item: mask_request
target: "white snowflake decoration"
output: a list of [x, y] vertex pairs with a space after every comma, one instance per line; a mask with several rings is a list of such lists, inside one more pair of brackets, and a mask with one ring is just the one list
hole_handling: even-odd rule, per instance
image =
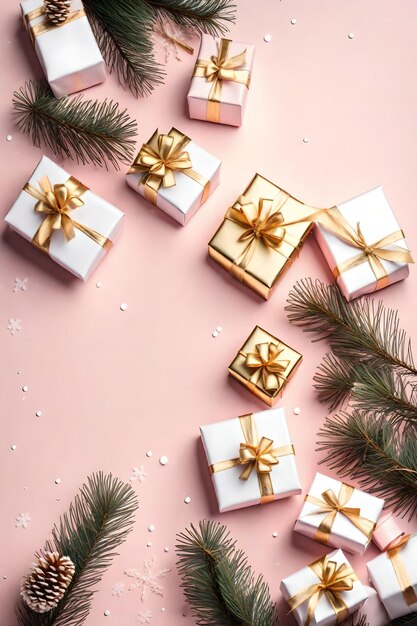
[[124, 583], [117, 582], [113, 584], [112, 589], [112, 595], [115, 596], [119, 597], [123, 594], [125, 590], [125, 586]]
[[150, 624], [151, 622], [152, 616], [152, 612], [149, 610], [145, 610], [147, 611], [141, 611], [138, 615], [138, 621], [142, 624]]
[[138, 466], [140, 467], [133, 467], [132, 470], [132, 474], [130, 478], [130, 482], [138, 481], [141, 483], [143, 483], [147, 475], [145, 471], [143, 466]]
[[13, 293], [17, 293], [21, 291], [25, 291], [27, 288], [28, 278], [26, 277], [22, 279], [16, 277], [14, 282]]
[[19, 513], [16, 518], [15, 523], [15, 527], [18, 528], [22, 528], [26, 529], [28, 525], [31, 521], [31, 516], [27, 513]]
[[133, 590], [137, 588], [141, 589], [141, 602], [145, 601], [147, 590], [161, 597], [163, 596], [163, 588], [158, 581], [167, 575], [172, 570], [168, 569], [162, 569], [156, 572], [152, 572], [154, 561], [152, 558], [144, 562], [144, 568], [143, 573], [138, 571], [137, 569], [129, 569], [124, 572], [129, 577], [135, 579], [133, 583], [129, 586], [129, 590]]
[[13, 335], [22, 330], [21, 321], [20, 319], [10, 318], [9, 317], [8, 323], [9, 321], [7, 328], [10, 332]]

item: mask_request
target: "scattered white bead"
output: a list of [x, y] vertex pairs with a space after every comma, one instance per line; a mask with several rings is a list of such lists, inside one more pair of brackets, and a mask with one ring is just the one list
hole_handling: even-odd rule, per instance
[[146, 546], [147, 544], [147, 547], [151, 547], [152, 546], [152, 542], [147, 542]]
[[35, 415], [37, 416], [35, 417], [39, 417], [42, 416], [42, 411], [38, 410]]
[[308, 137], [304, 137], [303, 139], [303, 143], [307, 144], [309, 142], [309, 138]]
[[184, 503], [189, 504], [191, 501], [191, 497], [187, 496], [184, 499]]
[[276, 532], [275, 530], [272, 534], [273, 539], [274, 538], [277, 538], [278, 536], [277, 530]]
[[165, 610], [165, 607], [161, 607], [161, 612], [165, 612], [166, 608]]
[[165, 465], [168, 463], [168, 457], [164, 455], [160, 457], [159, 462], [160, 464], [164, 466]]
[[268, 33], [266, 34], [265, 34], [263, 38], [265, 42], [269, 43], [270, 42], [272, 41], [272, 35]]
[[28, 490], [28, 487], [26, 486], [24, 486], [24, 490]]
[[6, 580], [7, 578], [6, 574], [5, 576], [4, 574], [3, 579]]
[[54, 482], [56, 483], [54, 484], [58, 484], [57, 485], [61, 483], [61, 479], [60, 478], [56, 478]]
[[148, 526], [148, 531], [150, 532], [154, 532], [155, 530], [155, 525], [152, 524]]
[[16, 450], [17, 446], [16, 444], [13, 444], [12, 443], [11, 448], [13, 451]]
[[57, 497], [56, 500], [57, 501], [59, 502], [60, 501], [60, 497]]
[[102, 283], [103, 282], [99, 281], [96, 283], [96, 287], [98, 288], [101, 288], [102, 287]]
[[18, 370], [17, 373], [19, 376], [21, 374], [21, 370]]
[[120, 310], [125, 311], [127, 310], [128, 306], [126, 303], [122, 303], [120, 306]]
[[222, 330], [222, 326], [217, 326], [215, 330], [219, 333], [221, 333], [223, 329]]
[[296, 24], [297, 20], [294, 18], [291, 19], [291, 24], [294, 25]]
[[355, 35], [353, 32], [351, 32], [348, 34], [348, 38], [350, 39], [353, 39]]
[[146, 456], [148, 457], [152, 457], [152, 452], [153, 451], [149, 450], [146, 452]]
[[29, 388], [27, 387], [29, 386], [24, 385], [22, 388], [23, 393], [24, 392], [27, 392]]
[[107, 608], [104, 612], [104, 616], [106, 616], [106, 617], [111, 615], [111, 611], [108, 609]]
[[302, 412], [301, 411], [300, 407], [296, 407], [293, 409], [293, 413], [296, 415], [298, 415]]
[[214, 337], [214, 338], [218, 336], [218, 334], [219, 334], [217, 330], [216, 330], [212, 332], [212, 337]]
[[165, 553], [169, 552], [169, 547], [165, 547], [164, 550]]
[[6, 137], [6, 140], [9, 142], [11, 142], [13, 138], [14, 137], [10, 134], [9, 133]]

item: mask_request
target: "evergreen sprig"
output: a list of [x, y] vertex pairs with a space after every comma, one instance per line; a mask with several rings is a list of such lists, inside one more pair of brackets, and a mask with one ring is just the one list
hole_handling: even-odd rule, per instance
[[101, 101], [84, 100], [81, 95], [71, 98], [55, 98], [47, 82], [43, 80], [35, 81], [31, 80], [14, 93], [13, 105], [16, 121], [20, 130], [30, 136], [34, 145], [40, 148], [42, 144], [51, 149], [58, 158], [66, 157], [85, 164], [90, 162], [108, 168], [109, 163], [119, 170], [119, 161], [129, 164], [132, 159], [137, 131], [136, 121], [130, 118], [126, 110], [121, 110], [117, 102], [105, 100]]
[[80, 626], [89, 614], [94, 588], [101, 579], [105, 569], [109, 566], [119, 545], [124, 542], [127, 536], [132, 529], [134, 514], [138, 506], [136, 494], [131, 486], [109, 475], [100, 472], [87, 478], [87, 483], [83, 485], [70, 506], [68, 512], [63, 515], [52, 531], [52, 539], [45, 544], [45, 550], [56, 551], [62, 555], [69, 556], [75, 565], [75, 573], [64, 596], [55, 609], [43, 614], [37, 613], [23, 603], [18, 604], [16, 610], [18, 621], [21, 626]]
[[278, 626], [278, 621], [274, 604], [271, 599], [268, 586], [261, 576], [255, 577], [243, 551], [236, 548], [236, 543], [231, 537], [226, 527], [211, 520], [199, 521], [198, 529], [193, 525], [177, 535], [178, 542], [176, 548], [178, 559], [177, 567], [182, 580], [182, 586], [187, 601], [191, 607], [199, 626]]
[[412, 613], [410, 614], [409, 614], [393, 620], [389, 623], [389, 626], [417, 626], [417, 613]]

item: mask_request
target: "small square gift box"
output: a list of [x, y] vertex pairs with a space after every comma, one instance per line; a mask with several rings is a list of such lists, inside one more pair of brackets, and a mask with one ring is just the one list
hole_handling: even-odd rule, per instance
[[44, 155], [5, 218], [7, 224], [57, 263], [81, 279], [86, 280], [115, 241], [122, 227], [124, 213], [92, 192], [82, 183], [70, 175], [62, 168]]
[[301, 493], [301, 488], [295, 460], [295, 453], [287, 427], [284, 410], [280, 408], [255, 413], [200, 427], [201, 435], [214, 485], [220, 512], [268, 502]]
[[363, 554], [371, 541], [375, 527], [384, 505], [384, 500], [366, 493], [349, 485], [317, 472], [315, 477], [306, 497], [301, 511], [296, 521], [294, 530], [325, 544], [334, 547], [338, 547], [353, 553]]
[[257, 173], [241, 196], [228, 210], [222, 223], [209, 244], [209, 255], [225, 269], [241, 282], [252, 289], [264, 299], [268, 299], [279, 279], [298, 255], [305, 240], [313, 226], [313, 219], [320, 211], [302, 203], [262, 176]]
[[23, 17], [32, 42], [46, 77], [55, 96], [60, 97], [88, 88], [105, 80], [105, 64], [85, 13], [81, 0], [72, 0], [69, 12], [62, 15], [62, 19], [56, 23], [52, 20], [46, 4], [40, 0], [23, 0], [20, 5]]
[[282, 580], [280, 588], [284, 598], [289, 605], [297, 623], [301, 626], [333, 626], [342, 622], [350, 615], [356, 612], [364, 603], [368, 596], [366, 588], [358, 579], [343, 551], [339, 549], [321, 558]]
[[274, 404], [283, 388], [301, 362], [302, 355], [260, 327], [256, 326], [228, 368], [229, 374], [255, 395], [270, 406]]
[[250, 83], [255, 51], [255, 46], [236, 42], [223, 38], [216, 38], [202, 34], [201, 44], [188, 95], [188, 102], [189, 114], [191, 118], [235, 126], [241, 126]]
[[413, 535], [405, 535], [397, 539], [384, 553], [367, 563], [368, 574], [391, 619], [397, 618], [410, 613], [417, 612], [417, 534]]
[[344, 297], [349, 301], [362, 295], [374, 292], [407, 277], [409, 273], [408, 264], [414, 262], [399, 224], [381, 187], [377, 187], [320, 214], [317, 221], [315, 230], [316, 238]]
[[159, 134], [157, 129], [148, 142], [143, 145], [126, 175], [128, 185], [182, 225], [186, 224], [211, 194], [220, 182], [221, 161], [206, 151], [188, 137], [173, 127], [168, 134]]

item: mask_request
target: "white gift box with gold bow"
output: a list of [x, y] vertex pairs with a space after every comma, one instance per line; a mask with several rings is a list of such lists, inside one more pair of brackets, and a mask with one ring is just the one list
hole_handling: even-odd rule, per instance
[[189, 114], [191, 118], [236, 126], [241, 126], [248, 93], [255, 52], [255, 46], [220, 38], [216, 38], [203, 34], [197, 60], [188, 95], [188, 102]]
[[316, 222], [315, 231], [316, 238], [342, 293], [348, 301], [365, 294], [370, 293], [396, 282], [405, 279], [409, 273], [408, 263], [413, 262], [404, 235], [383, 191], [382, 187], [377, 187], [322, 213]]
[[[338, 549], [282, 580], [280, 587], [282, 595], [291, 608], [292, 613], [300, 626], [334, 626], [358, 610], [364, 603], [368, 596], [367, 589], [358, 579], [342, 550]], [[317, 588], [322, 584], [326, 585], [326, 590]]]
[[81, 0], [73, 0], [68, 18], [63, 24], [56, 26], [50, 22], [44, 12], [42, 0], [25, 0], [20, 4], [23, 17], [36, 52], [47, 79], [55, 96], [60, 97], [88, 88], [105, 80], [105, 64], [87, 18], [84, 12]]
[[366, 493], [347, 484], [324, 475], [317, 472], [306, 497], [301, 511], [296, 521], [294, 530], [325, 544], [334, 547], [343, 549], [353, 553], [363, 554], [372, 538], [373, 531], [384, 506], [384, 500]]
[[296, 466], [295, 455], [287, 425], [283, 407], [259, 412], [200, 427], [201, 435], [218, 502], [220, 512], [227, 511], [283, 498], [301, 493], [301, 487]]
[[186, 224], [213, 192], [220, 182], [220, 176], [221, 160], [209, 153], [177, 129], [173, 128], [166, 134], [159, 133], [157, 129], [148, 142], [144, 144], [126, 175], [127, 184], [151, 203], [155, 205], [182, 225]]
[[[38, 248], [48, 255], [57, 263], [81, 279], [86, 280], [101, 260], [116, 239], [122, 227], [124, 213], [91, 191], [81, 183], [72, 178], [66, 171], [48, 158], [43, 156], [12, 207], [5, 218], [7, 224]], [[73, 189], [75, 196], [70, 196]], [[68, 191], [63, 187], [67, 184]]]

